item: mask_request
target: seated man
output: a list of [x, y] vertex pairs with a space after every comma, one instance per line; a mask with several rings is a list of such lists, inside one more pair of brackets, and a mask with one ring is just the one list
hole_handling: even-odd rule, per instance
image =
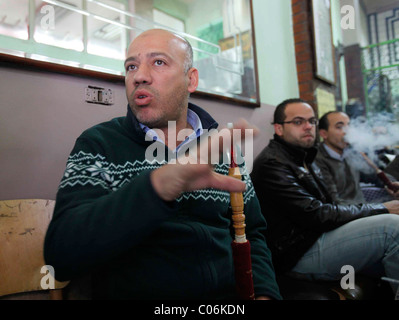
[[[231, 221], [229, 214], [230, 192], [243, 192], [248, 185], [244, 209], [247, 214], [246, 236], [250, 242], [255, 299], [281, 299], [265, 237], [266, 223], [260, 211], [260, 207], [248, 175], [244, 182], [226, 175], [229, 165], [220, 164], [215, 167], [204, 162], [182, 162], [166, 163], [182, 145], [177, 137], [168, 133], [168, 122], [174, 122], [177, 134], [184, 128], [197, 140], [196, 134], [217, 127], [217, 123], [207, 112], [188, 102], [189, 94], [195, 91], [198, 83], [198, 70], [192, 67], [192, 48], [186, 40], [165, 30], [154, 29], [143, 32], [128, 47], [125, 82], [128, 102], [127, 115], [95, 126], [85, 131], [77, 140], [68, 160], [66, 169], [58, 190], [54, 214], [45, 238], [44, 253], [46, 263], [54, 267], [56, 279], [61, 281], [85, 277], [89, 273], [93, 283], [92, 293], [94, 299], [218, 299], [236, 297], [232, 250]], [[148, 148], [155, 144], [167, 154], [164, 160], [146, 159]], [[156, 142], [148, 141], [146, 134], [150, 130]], [[241, 124], [243, 130], [249, 125]]]
[[275, 135], [268, 145], [256, 158], [251, 176], [264, 215], [268, 224], [267, 234], [267, 242], [272, 252], [273, 260], [277, 273], [284, 274], [288, 272], [295, 273], [315, 280], [337, 280], [342, 277], [341, 268], [347, 265], [353, 266], [355, 272], [372, 274], [377, 277], [384, 275], [399, 280], [399, 201], [395, 200], [380, 204], [339, 205], [333, 201], [320, 175], [320, 171], [313, 163], [318, 150], [314, 147], [317, 121], [313, 108], [302, 99], [289, 99], [278, 105], [274, 114], [274, 123]]
[[[332, 199], [336, 202], [342, 204], [355, 204], [367, 202], [378, 202], [392, 200], [392, 196], [383, 189], [384, 185], [378, 178], [374, 169], [370, 167], [359, 152], [351, 148], [345, 139], [347, 130], [350, 123], [350, 119], [345, 113], [337, 111], [332, 111], [323, 115], [319, 121], [319, 132], [324, 141], [319, 145], [317, 155], [315, 161], [321, 171], [329, 193]], [[370, 199], [366, 200], [362, 191], [361, 184], [362, 177], [378, 188], [373, 188], [374, 192], [374, 199]]]

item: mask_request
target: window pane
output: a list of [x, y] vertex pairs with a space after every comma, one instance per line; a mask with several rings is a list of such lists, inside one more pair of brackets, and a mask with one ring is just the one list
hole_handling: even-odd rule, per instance
[[184, 22], [183, 21], [163, 12], [159, 10], [155, 9], [153, 9], [153, 18], [154, 22], [167, 26], [173, 29], [174, 30], [181, 32], [185, 32]]
[[[191, 34], [187, 38], [193, 46], [194, 56], [194, 65], [199, 71], [199, 85], [198, 90], [238, 98], [253, 102], [257, 100], [256, 84], [252, 38], [250, 0], [210, 0], [192, 1], [170, 0], [166, 1], [154, 0], [153, 3], [155, 8], [183, 21], [186, 34]], [[168, 20], [163, 20], [163, 24], [171, 28], [176, 29]], [[206, 8], [207, 15], [197, 14]], [[155, 9], [153, 19], [158, 23]], [[146, 0], [139, 0], [140, 3]]]
[[7, 0], [0, 0], [0, 34], [20, 39], [27, 40], [29, 36], [28, 31], [28, 25], [29, 17], [28, 19], [29, 9], [29, 0], [15, 0], [11, 1]]
[[[114, 74], [124, 74], [123, 63], [129, 42], [143, 31], [152, 28], [165, 28], [180, 33], [192, 44], [194, 55], [194, 66], [200, 70], [198, 91], [206, 92], [258, 103], [258, 95], [256, 91], [256, 74], [252, 40], [251, 17], [251, 0], [67, 0], [54, 0], [50, 1], [32, 0], [0, 0], [0, 51], [32, 58], [101, 71]], [[206, 14], [198, 14], [206, 9]]]
[[[87, 18], [88, 32], [88, 40], [87, 49], [88, 53], [112, 58], [121, 59], [125, 59], [125, 51], [127, 40], [126, 36], [127, 32], [125, 28], [120, 24], [126, 24], [126, 19], [125, 15], [119, 12], [111, 10], [108, 8], [95, 3], [87, 2], [87, 10], [94, 15], [106, 19], [100, 20], [91, 16]], [[125, 11], [126, 9], [124, 5], [118, 2], [109, 0], [102, 0], [101, 2], [106, 5]]]
[[58, 1], [61, 5], [49, 5], [48, 3], [38, 0], [36, 0], [36, 11], [34, 40], [39, 43], [80, 51], [84, 50], [83, 37], [82, 16], [79, 12], [73, 11], [81, 9], [81, 0]]

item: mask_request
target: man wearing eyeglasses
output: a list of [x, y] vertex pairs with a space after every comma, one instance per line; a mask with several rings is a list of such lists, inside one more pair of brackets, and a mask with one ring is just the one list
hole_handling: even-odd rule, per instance
[[370, 273], [377, 277], [386, 276], [399, 280], [399, 201], [395, 200], [381, 204], [338, 205], [332, 199], [317, 167], [313, 162], [317, 153], [315, 145], [317, 121], [313, 108], [302, 99], [288, 99], [278, 105], [274, 114], [274, 122], [275, 136], [255, 160], [251, 176], [264, 215], [268, 224], [267, 242], [272, 252], [274, 266], [278, 274], [291, 273], [317, 280], [337, 280], [342, 278], [341, 270], [343, 266], [351, 265], [357, 273]]

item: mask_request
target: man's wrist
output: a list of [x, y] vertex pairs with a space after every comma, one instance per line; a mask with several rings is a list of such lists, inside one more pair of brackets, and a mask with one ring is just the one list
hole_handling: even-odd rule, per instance
[[150, 180], [153, 187], [157, 195], [163, 200], [168, 202], [176, 200], [176, 196], [170, 191], [174, 189], [167, 185], [170, 184], [172, 179], [164, 178], [168, 176], [164, 174], [165, 170], [167, 170], [166, 165], [162, 167], [155, 170], [151, 172], [150, 176]]

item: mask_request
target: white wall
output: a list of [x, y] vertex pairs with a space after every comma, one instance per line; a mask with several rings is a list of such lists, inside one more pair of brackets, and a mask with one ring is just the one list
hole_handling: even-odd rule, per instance
[[[0, 199], [29, 198], [48, 198], [53, 199], [64, 169], [67, 157], [73, 146], [76, 137], [85, 129], [97, 123], [116, 116], [123, 115], [126, 109], [126, 100], [122, 86], [101, 81], [51, 73], [45, 73], [0, 67], [0, 129]], [[86, 103], [84, 99], [85, 89], [88, 85], [109, 87], [115, 91], [116, 104], [110, 107]]]
[[[332, 24], [333, 42], [336, 47], [340, 44], [344, 46], [344, 37], [343, 32], [345, 31], [341, 26], [341, 20], [343, 16], [341, 12], [341, 5], [339, 1], [331, 1], [331, 14]], [[340, 77], [341, 92], [342, 102], [341, 100], [342, 105], [346, 105], [348, 99], [347, 86], [346, 71], [345, 60], [342, 56], [339, 61]]]
[[288, 98], [299, 97], [299, 92], [296, 65], [292, 20], [291, 0], [253, 0], [253, 5], [257, 56], [261, 102], [264, 103], [275, 105]]

